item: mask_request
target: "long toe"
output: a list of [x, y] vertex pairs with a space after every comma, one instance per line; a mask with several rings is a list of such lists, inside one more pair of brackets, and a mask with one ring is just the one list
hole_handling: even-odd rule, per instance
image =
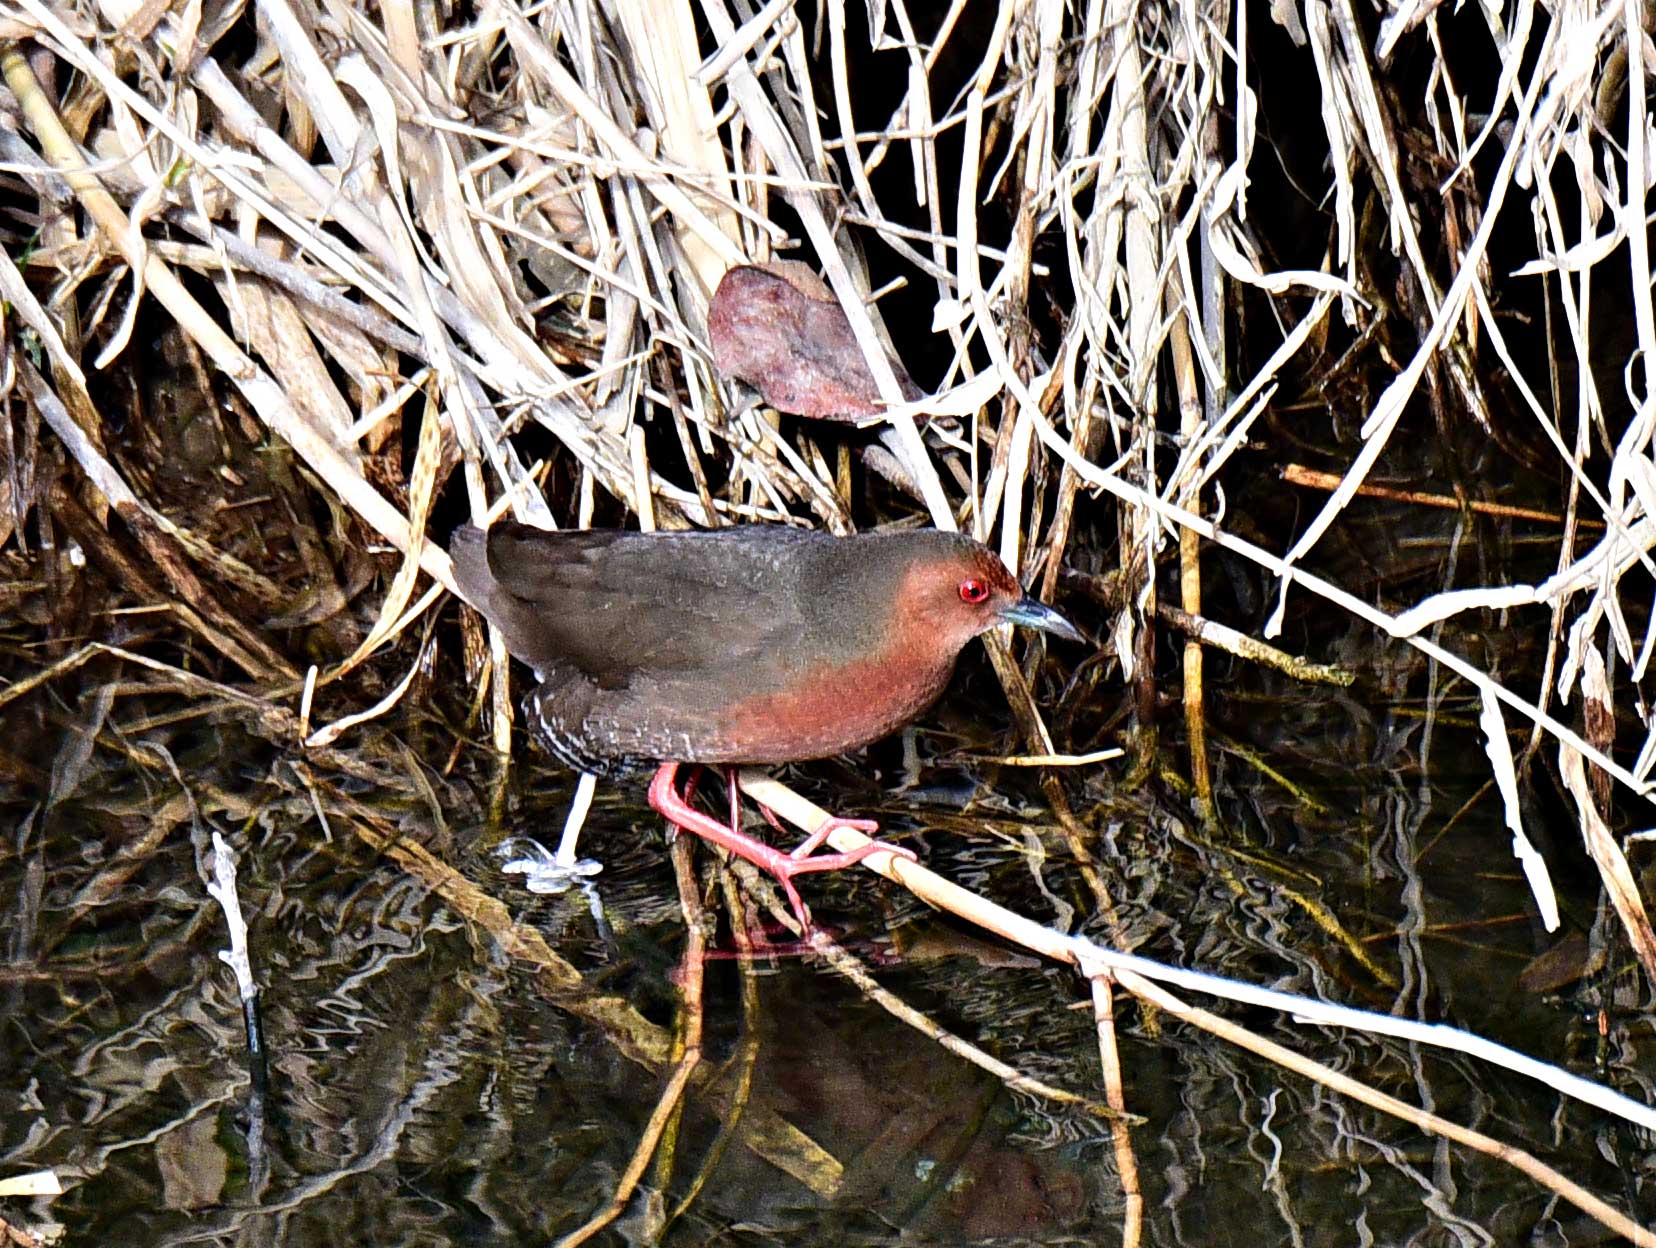
[[834, 830], [845, 828], [869, 836], [878, 830], [878, 823], [872, 820], [844, 818], [836, 816], [829, 816], [802, 842], [790, 852], [790, 856], [796, 859], [802, 859], [813, 855], [818, 848], [827, 841]]
[[789, 855], [785, 862], [772, 869], [779, 874], [785, 870], [789, 875], [793, 875], [843, 869], [860, 863], [874, 853], [887, 852], [910, 861], [917, 861], [917, 856], [912, 850], [882, 841], [871, 841], [866, 844], [849, 851], [803, 856]]

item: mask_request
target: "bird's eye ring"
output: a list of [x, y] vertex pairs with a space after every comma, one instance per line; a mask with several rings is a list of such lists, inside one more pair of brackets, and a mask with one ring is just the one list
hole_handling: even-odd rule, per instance
[[986, 583], [976, 578], [970, 578], [963, 581], [959, 587], [959, 595], [962, 601], [970, 605], [980, 605], [990, 597], [990, 590]]

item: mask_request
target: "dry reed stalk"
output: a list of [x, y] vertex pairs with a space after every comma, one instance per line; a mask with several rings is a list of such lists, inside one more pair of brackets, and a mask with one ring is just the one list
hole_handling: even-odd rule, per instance
[[[1656, 566], [1656, 401], [1635, 361], [1656, 358], [1645, 207], [1648, 183], [1644, 34], [1638, 5], [1480, 12], [1498, 56], [1492, 98], [1473, 109], [1445, 70], [1425, 90], [1443, 182], [1424, 197], [1407, 170], [1383, 60], [1416, 27], [1438, 49], [1436, 9], [1404, 5], [1371, 42], [1349, 0], [1273, 9], [1320, 85], [1332, 235], [1318, 267], [1273, 269], [1248, 217], [1262, 93], [1246, 9], [1196, 3], [999, 3], [987, 30], [971, 30], [960, 0], [927, 32], [899, 0], [873, 8], [908, 77], [890, 118], [859, 117], [844, 2], [825, 6], [833, 101], [816, 100], [805, 22], [796, 5], [700, 5], [715, 48], [698, 71], [689, 38], [658, 47], [630, 14], [618, 39], [583, 7], [489, 1], [474, 24], [424, 32], [421, 6], [392, 2], [371, 14], [337, 1], [260, 0], [257, 53], [226, 71], [198, 12], [110, 2], [84, 11], [14, 0], [4, 10], [6, 37], [32, 40], [84, 77], [66, 125], [14, 47], [7, 76], [50, 166], [18, 165], [49, 217], [72, 194], [101, 233], [80, 241], [56, 218], [33, 259], [0, 263], [0, 289], [47, 351], [59, 405], [32, 398], [108, 505], [133, 507], [216, 575], [230, 576], [113, 469], [83, 378], [127, 349], [140, 294], [156, 299], [343, 506], [405, 554], [369, 640], [389, 643], [419, 619], [416, 571], [447, 584], [447, 557], [421, 537], [454, 451], [474, 517], [504, 498], [523, 519], [554, 520], [511, 435], [527, 419], [549, 434], [577, 524], [626, 511], [666, 527], [731, 520], [847, 522], [816, 455], [757, 417], [729, 418], [735, 396], [706, 366], [702, 313], [717, 268], [780, 242], [772, 197], [794, 210], [893, 410], [888, 434], [938, 526], [966, 516], [980, 535], [1055, 588], [1089, 494], [1117, 499], [1122, 568], [1156, 569], [1177, 537], [1192, 569], [1197, 537], [1409, 645], [1478, 688], [1491, 738], [1490, 763], [1522, 846], [1515, 763], [1492, 743], [1510, 710], [1559, 746], [1571, 776], [1588, 764], [1643, 800], [1656, 791], [1656, 719], [1629, 714], [1642, 739], [1586, 738], [1552, 700], [1643, 705], [1656, 619], [1636, 628]], [[1391, 450], [1414, 402], [1497, 426], [1473, 356], [1499, 361], [1568, 485], [1556, 573], [1542, 584], [1460, 585], [1387, 611], [1301, 567]], [[1362, 418], [1361, 444], [1324, 507], [1285, 554], [1242, 539], [1189, 503], [1214, 486], [1303, 357], [1380, 295], [1359, 248], [1361, 201], [1370, 202], [1416, 300], [1407, 362]], [[877, 241], [930, 283], [968, 442], [923, 442], [915, 416], [950, 404], [900, 405], [861, 249]], [[1525, 205], [1534, 210], [1536, 254], [1510, 281], [1544, 279], [1562, 314], [1546, 401], [1532, 392], [1488, 291], [1491, 239]], [[1534, 690], [1511, 689], [1421, 629], [1529, 603], [1548, 608], [1547, 655]], [[1649, 961], [1649, 928], [1602, 793], [1572, 785], [1581, 826], [1633, 943]], [[1208, 303], [1221, 280], [1268, 300], [1283, 322], [1270, 355], [1244, 377]], [[418, 393], [426, 400], [406, 507], [366, 474], [363, 451]], [[1598, 392], [1611, 317], [1593, 286], [1630, 288], [1627, 396]], [[1051, 299], [1064, 315], [1038, 354], [1029, 345], [1038, 237], [1063, 252]], [[254, 676], [271, 681], [282, 665], [226, 623], [198, 610], [188, 625]], [[1185, 417], [1170, 461], [1157, 413], [1164, 346], [1171, 324], [1188, 326], [1175, 376]], [[1144, 624], [1126, 612], [1109, 639], [1123, 666], [1149, 684]], [[912, 206], [875, 176], [896, 149], [913, 159]], [[943, 51], [977, 39], [965, 90], [944, 90]], [[1420, 221], [1475, 196], [1433, 253]], [[1504, 153], [1486, 187], [1471, 182], [1472, 159], [1493, 141]], [[15, 532], [26, 493], [13, 449], [5, 487]], [[224, 307], [209, 310], [179, 275], [186, 269], [212, 283]], [[985, 201], [1005, 195], [1014, 227], [991, 236]], [[506, 681], [494, 681], [496, 743], [509, 743]], [[1052, 753], [1031, 700], [1018, 706], [1034, 747]], [[662, 443], [683, 450], [691, 479], [651, 459]], [[689, 6], [658, 0], [658, 21], [682, 33]], [[285, 128], [253, 103], [265, 91], [285, 109]], [[75, 289], [96, 275], [104, 284], [82, 314]], [[960, 134], [965, 156], [952, 168], [938, 139]], [[1156, 611], [1153, 573], [1131, 605]], [[1596, 429], [1614, 430], [1597, 463]], [[670, 418], [671, 442], [646, 435]]]

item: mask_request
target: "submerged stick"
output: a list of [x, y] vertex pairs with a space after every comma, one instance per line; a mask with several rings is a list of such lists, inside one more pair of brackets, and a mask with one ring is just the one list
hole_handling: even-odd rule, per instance
[[236, 885], [237, 868], [234, 853], [222, 835], [216, 829], [213, 833], [213, 879], [207, 883], [207, 891], [224, 912], [230, 936], [230, 949], [219, 951], [218, 956], [234, 973], [243, 1009], [250, 1075], [255, 1092], [263, 1092], [268, 1086], [268, 1063], [259, 1012], [259, 991], [251, 969], [246, 923], [241, 910]]
[[[1427, 1024], [1308, 998], [1164, 964], [1140, 956], [1107, 949], [1083, 937], [1070, 936], [1026, 918], [948, 880], [920, 864], [887, 852], [874, 852], [860, 864], [906, 888], [922, 900], [1044, 956], [1074, 965], [1087, 974], [1107, 970], [1287, 1013], [1297, 1021], [1347, 1027], [1468, 1054], [1543, 1083], [1561, 1093], [1650, 1130], [1656, 1130], [1656, 1109], [1597, 1083], [1471, 1033], [1441, 1024]], [[756, 771], [740, 772], [740, 787], [748, 796], [800, 828], [815, 829], [830, 817], [827, 813], [781, 783]], [[851, 829], [838, 828], [827, 838], [837, 851], [851, 852], [869, 840]]]

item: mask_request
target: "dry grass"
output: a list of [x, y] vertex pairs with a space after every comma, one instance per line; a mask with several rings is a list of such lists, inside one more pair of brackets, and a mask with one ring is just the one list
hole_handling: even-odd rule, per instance
[[[130, 352], [138, 295], [160, 302], [253, 415], [359, 523], [404, 553], [372, 629], [336, 675], [424, 618], [450, 571], [426, 527], [457, 469], [472, 512], [575, 525], [630, 513], [648, 524], [811, 523], [840, 531], [874, 516], [830, 439], [752, 408], [712, 373], [703, 327], [708, 296], [727, 265], [787, 250], [815, 262], [844, 306], [892, 412], [880, 436], [918, 498], [881, 492], [877, 514], [972, 529], [1051, 596], [1072, 546], [1117, 539], [1124, 603], [1106, 641], [1129, 680], [1148, 686], [1143, 629], [1158, 616], [1156, 569], [1179, 555], [1182, 611], [1198, 617], [1203, 540], [1267, 569], [1288, 596], [1309, 594], [1410, 644], [1479, 691], [1494, 777], [1541, 914], [1552, 914], [1551, 886], [1524, 833], [1518, 790], [1536, 748], [1555, 750], [1590, 852], [1646, 976], [1656, 977], [1656, 938], [1611, 822], [1610, 780], [1644, 800], [1656, 765], [1656, 729], [1640, 697], [1656, 635], [1648, 604], [1656, 531], [1656, 406], [1647, 371], [1656, 349], [1646, 217], [1650, 141], [1637, 6], [1469, 8], [1452, 33], [1488, 90], [1467, 98], [1440, 52], [1450, 18], [1434, 5], [1396, 8], [1373, 37], [1350, 0], [1280, 11], [1289, 38], [1219, 4], [1000, 3], [990, 25], [958, 4], [920, 30], [902, 0], [878, 5], [871, 60], [865, 12], [827, 0], [821, 30], [804, 25], [809, 6], [664, 0], [616, 6], [618, 26], [587, 5], [486, 0], [466, 21], [402, 0], [366, 7], [267, 0], [220, 31], [201, 4], [1, 4], [13, 105], [7, 204], [39, 232], [0, 261], [0, 289], [20, 326], [5, 379], [15, 400], [49, 424], [108, 506], [133, 525], [187, 626], [269, 693], [293, 690], [297, 665], [214, 603], [226, 584], [251, 594], [258, 575], [204, 544], [122, 473], [85, 377]], [[1538, 584], [1467, 584], [1386, 609], [1306, 567], [1420, 411], [1548, 446], [1562, 488], [1556, 575]], [[1378, 325], [1397, 337], [1395, 377], [1357, 412], [1361, 444], [1291, 546], [1270, 550], [1227, 527], [1218, 482], [1274, 403], [1302, 394], [1330, 342], [1363, 345]], [[1315, 81], [1326, 160], [1299, 193], [1331, 212], [1329, 236], [1291, 251], [1259, 198], [1261, 109], [1286, 107], [1276, 94]], [[884, 322], [864, 258], [876, 251], [924, 293], [947, 358], [937, 396], [905, 406], [884, 348], [921, 335]], [[1508, 685], [1458, 651], [1444, 625], [1473, 611], [1493, 626], [1534, 629], [1547, 659], [1532, 684]], [[1498, 283], [1535, 288], [1550, 325], [1545, 389], [1512, 342]], [[0, 545], [42, 499], [21, 423], [7, 417]], [[1192, 640], [1183, 673], [1198, 800], [1210, 806], [1202, 743], [1200, 646]], [[875, 64], [907, 81], [890, 115], [871, 115], [854, 77]], [[1493, 267], [1495, 238], [1516, 220], [1534, 243], [1514, 277]], [[1022, 721], [1032, 753], [1057, 750], [1027, 700]], [[958, 416], [960, 430], [923, 435], [919, 413]], [[1425, 75], [1394, 73], [1401, 47], [1433, 66]], [[412, 468], [381, 452], [406, 425]], [[493, 681], [498, 733], [511, 716], [503, 679]], [[1507, 740], [1515, 724], [1533, 733], [1516, 760]], [[1645, 735], [1617, 740], [1615, 707]]]

